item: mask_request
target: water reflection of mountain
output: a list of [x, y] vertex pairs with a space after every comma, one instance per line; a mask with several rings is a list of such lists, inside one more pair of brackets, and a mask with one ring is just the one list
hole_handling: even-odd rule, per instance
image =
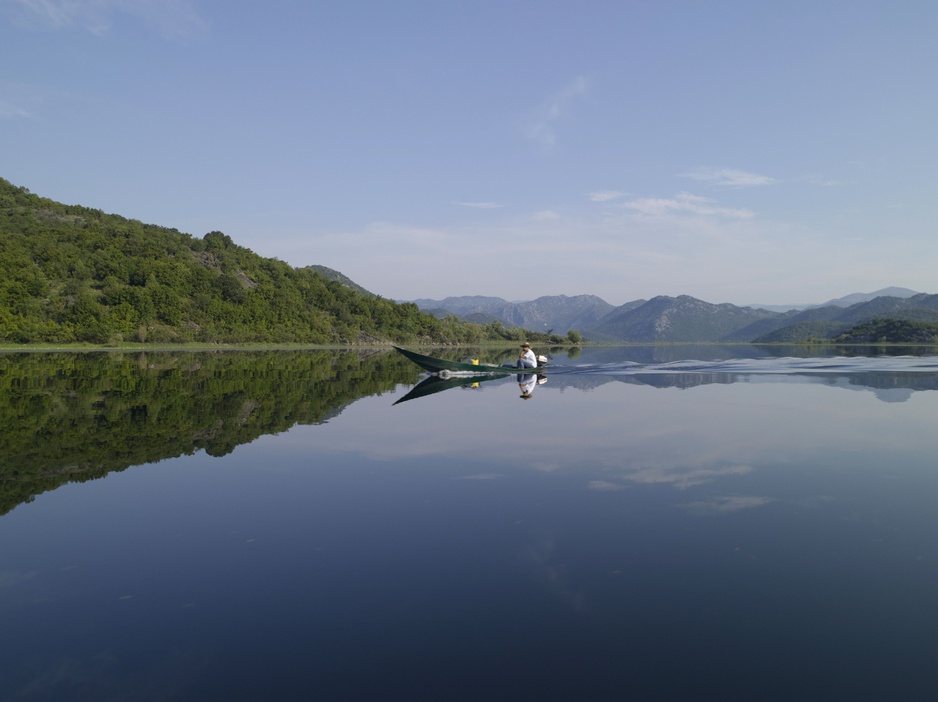
[[418, 370], [395, 354], [306, 350], [266, 352], [200, 352], [0, 354], [0, 514], [64, 483], [89, 480], [132, 466], [201, 451], [218, 457], [263, 435], [285, 431], [294, 425], [323, 423], [359, 398], [391, 391], [399, 382], [417, 382]]
[[[261, 436], [285, 431], [296, 425], [324, 423], [357, 399], [392, 391], [399, 384], [415, 385], [421, 376], [418, 367], [389, 349], [371, 352], [304, 350], [284, 351], [127, 352], [0, 354], [0, 515], [35, 496], [69, 482], [91, 480], [128, 467], [202, 451], [219, 457]], [[568, 352], [554, 349], [548, 387], [587, 390], [615, 382], [684, 389], [705, 385], [746, 381], [760, 374], [782, 373], [844, 389], [871, 390], [884, 402], [902, 402], [915, 391], [938, 390], [938, 368], [928, 371], [928, 361], [895, 359], [839, 360], [830, 364], [774, 346], [760, 353], [758, 347], [666, 346], [590, 348]], [[488, 363], [506, 354], [493, 350], [480, 353]]]
[[922, 347], [888, 347], [876, 349], [865, 355], [858, 353], [861, 349], [826, 348], [824, 355], [807, 346], [702, 345], [589, 347], [573, 358], [565, 358], [559, 353], [554, 355], [555, 372], [550, 373], [553, 387], [571, 387], [588, 390], [613, 381], [662, 388], [686, 389], [709, 384], [730, 384], [770, 376], [797, 377], [803, 381], [857, 390], [873, 390], [882, 401], [894, 402], [906, 400], [913, 391], [938, 390], [938, 356], [928, 354], [935, 350]]
[[[840, 357], [846, 358], [917, 357], [934, 356], [938, 351], [938, 347], [892, 345], [868, 346], [757, 345], [751, 344], [679, 344], [637, 345], [584, 347], [573, 350], [572, 357], [593, 364], [633, 362], [643, 364], [671, 363], [691, 359], [704, 362], [726, 361], [732, 359], [749, 359], [753, 360], [790, 358], [797, 359], [833, 358]], [[555, 349], [552, 354], [562, 360], [567, 356], [571, 356], [570, 349]]]
[[[746, 345], [688, 344], [674, 344], [670, 345], [643, 345], [586, 347], [580, 350], [577, 359], [591, 364], [610, 364], [637, 363], [643, 365], [665, 363], [694, 359], [701, 361], [718, 361], [735, 358], [774, 358], [780, 356], [794, 356], [804, 351], [805, 347], [777, 347]], [[562, 355], [561, 351], [555, 355]]]
[[[651, 372], [617, 376], [596, 374], [576, 375], [551, 375], [551, 386], [556, 387], [566, 387], [588, 390], [613, 382], [619, 382], [665, 389], [685, 389], [712, 384], [729, 384], [749, 381], [760, 376], [743, 373], [655, 373]], [[882, 372], [847, 376], [836, 374], [788, 374], [798, 377], [805, 382], [817, 383], [847, 389], [872, 391], [882, 400], [892, 402], [908, 400], [913, 391], [938, 390], [938, 374], [907, 374]]]

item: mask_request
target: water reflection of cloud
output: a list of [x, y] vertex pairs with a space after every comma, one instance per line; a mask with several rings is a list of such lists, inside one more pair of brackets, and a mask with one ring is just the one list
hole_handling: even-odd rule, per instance
[[[278, 438], [278, 447], [294, 444], [299, 452], [314, 447], [320, 454], [353, 452], [375, 462], [421, 459], [421, 465], [438, 458], [442, 465], [459, 466], [456, 474], [491, 473], [510, 477], [518, 471], [581, 475], [588, 481], [634, 485], [670, 485], [680, 489], [757, 472], [758, 466], [795, 463], [826, 452], [841, 456], [848, 449], [867, 456], [931, 445], [930, 413], [912, 403], [890, 404], [848, 393], [831, 393], [823, 386], [798, 382], [715, 384], [680, 390], [614, 383], [586, 391], [567, 390], [551, 394], [549, 382], [539, 393], [537, 401], [518, 406], [512, 382], [493, 381], [472, 392], [443, 393], [391, 409], [386, 396], [360, 400], [326, 425], [299, 427]], [[938, 399], [919, 392], [914, 401], [935, 403]], [[362, 441], [361, 424], [368, 425], [369, 440]]]
[[708, 483], [723, 477], [744, 475], [754, 470], [748, 465], [729, 465], [721, 467], [663, 466], [642, 468], [623, 474], [622, 478], [636, 483], [648, 485], [659, 484], [669, 484], [678, 489], [684, 489]]
[[28, 571], [5, 570], [0, 572], [0, 607], [13, 606], [17, 606], [19, 603], [15, 593], [18, 586], [31, 580], [36, 577], [37, 573]]
[[626, 488], [623, 485], [602, 480], [591, 480], [587, 485], [587, 489], [597, 491], [616, 491]]
[[707, 500], [691, 502], [681, 506], [692, 514], [703, 516], [709, 516], [725, 514], [758, 507], [773, 501], [771, 498], [752, 495], [731, 495], [727, 496], [720, 496]]
[[36, 572], [17, 571], [11, 570], [0, 571], [0, 591], [8, 589], [16, 586], [36, 576]]
[[529, 546], [524, 555], [524, 560], [533, 566], [533, 572], [535, 579], [545, 587], [548, 591], [575, 611], [583, 611], [586, 607], [586, 599], [584, 593], [575, 588], [571, 581], [572, 577], [567, 564], [556, 556], [554, 540], [545, 538]]
[[199, 650], [193, 645], [170, 648], [160, 657], [147, 660], [145, 664], [136, 667], [129, 662], [127, 654], [109, 649], [89, 651], [73, 656], [57, 657], [51, 656], [42, 660], [42, 665], [35, 675], [22, 683], [12, 699], [33, 700], [60, 699], [133, 700], [193, 699], [208, 673], [209, 665], [214, 662], [214, 653]]

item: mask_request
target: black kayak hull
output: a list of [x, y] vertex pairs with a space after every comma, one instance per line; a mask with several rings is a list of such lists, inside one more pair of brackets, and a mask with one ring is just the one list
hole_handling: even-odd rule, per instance
[[435, 358], [394, 346], [393, 348], [425, 370], [431, 373], [452, 372], [463, 372], [485, 374], [509, 374], [521, 372], [526, 373], [536, 373], [545, 371], [545, 366], [539, 366], [535, 368], [518, 368], [513, 365], [500, 365], [478, 364]]

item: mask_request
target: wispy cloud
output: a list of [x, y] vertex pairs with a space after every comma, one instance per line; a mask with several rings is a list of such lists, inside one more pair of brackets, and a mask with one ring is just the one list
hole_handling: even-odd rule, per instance
[[22, 583], [30, 580], [36, 576], [36, 572], [31, 572], [8, 570], [0, 571], [0, 591], [2, 591], [19, 585]]
[[140, 21], [168, 39], [184, 39], [200, 35], [206, 31], [208, 23], [190, 0], [8, 0], [4, 4], [6, 10], [19, 24], [57, 29], [70, 28], [79, 28], [100, 36], [107, 35], [121, 16]]
[[834, 179], [826, 178], [819, 174], [811, 174], [804, 177], [804, 181], [812, 185], [824, 187], [833, 187], [841, 185], [841, 181]]
[[639, 214], [651, 218], [685, 214], [736, 219], [746, 219], [754, 216], [753, 211], [743, 208], [733, 208], [718, 206], [712, 199], [683, 192], [678, 194], [673, 198], [641, 198], [623, 204], [622, 206]]
[[625, 196], [624, 192], [612, 190], [601, 190], [589, 194], [590, 201], [595, 202], [605, 202], [620, 199]]
[[533, 220], [540, 222], [551, 221], [555, 220], [560, 219], [560, 214], [552, 210], [545, 210], [537, 212], [533, 215]]
[[2, 6], [5, 13], [12, 16], [19, 24], [39, 24], [54, 27], [61, 27], [69, 25], [76, 11], [73, 7], [76, 3], [56, 2], [52, 0], [7, 0]]
[[26, 118], [30, 117], [29, 112], [20, 106], [8, 101], [0, 100], [0, 119], [9, 118]]
[[692, 502], [684, 505], [685, 509], [694, 514], [702, 516], [726, 514], [748, 509], [760, 507], [774, 501], [770, 498], [757, 496], [734, 495], [736, 496], [720, 496], [707, 501]]
[[31, 119], [42, 115], [50, 104], [69, 102], [73, 102], [77, 97], [67, 91], [23, 83], [12, 82], [0, 79], [0, 119]]
[[684, 489], [705, 484], [723, 477], [744, 475], [752, 471], [751, 465], [732, 465], [721, 467], [695, 467], [674, 465], [644, 468], [622, 475], [626, 479], [641, 484], [649, 485], [658, 484], [669, 484], [678, 489]]
[[735, 187], [752, 187], [770, 185], [779, 181], [767, 176], [735, 169], [721, 168], [709, 168], [703, 167], [685, 173], [677, 174], [682, 177], [686, 177], [720, 186]]
[[523, 128], [523, 132], [527, 138], [545, 148], [552, 149], [556, 143], [557, 137], [555, 129], [558, 122], [568, 114], [574, 102], [588, 94], [589, 88], [589, 80], [583, 76], [578, 76], [560, 90], [553, 94], [539, 106], [532, 111]]
[[503, 205], [495, 202], [477, 201], [453, 201], [453, 204], [464, 207], [479, 209], [497, 209], [503, 207]]

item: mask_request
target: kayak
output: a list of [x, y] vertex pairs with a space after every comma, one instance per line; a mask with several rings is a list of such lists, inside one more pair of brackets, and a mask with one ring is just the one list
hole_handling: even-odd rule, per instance
[[545, 371], [545, 366], [541, 365], [534, 368], [518, 368], [514, 365], [501, 365], [479, 364], [441, 359], [424, 355], [395, 346], [393, 348], [428, 372], [437, 374], [445, 372], [456, 372], [486, 374], [497, 373], [501, 374], [524, 373], [535, 373]]

